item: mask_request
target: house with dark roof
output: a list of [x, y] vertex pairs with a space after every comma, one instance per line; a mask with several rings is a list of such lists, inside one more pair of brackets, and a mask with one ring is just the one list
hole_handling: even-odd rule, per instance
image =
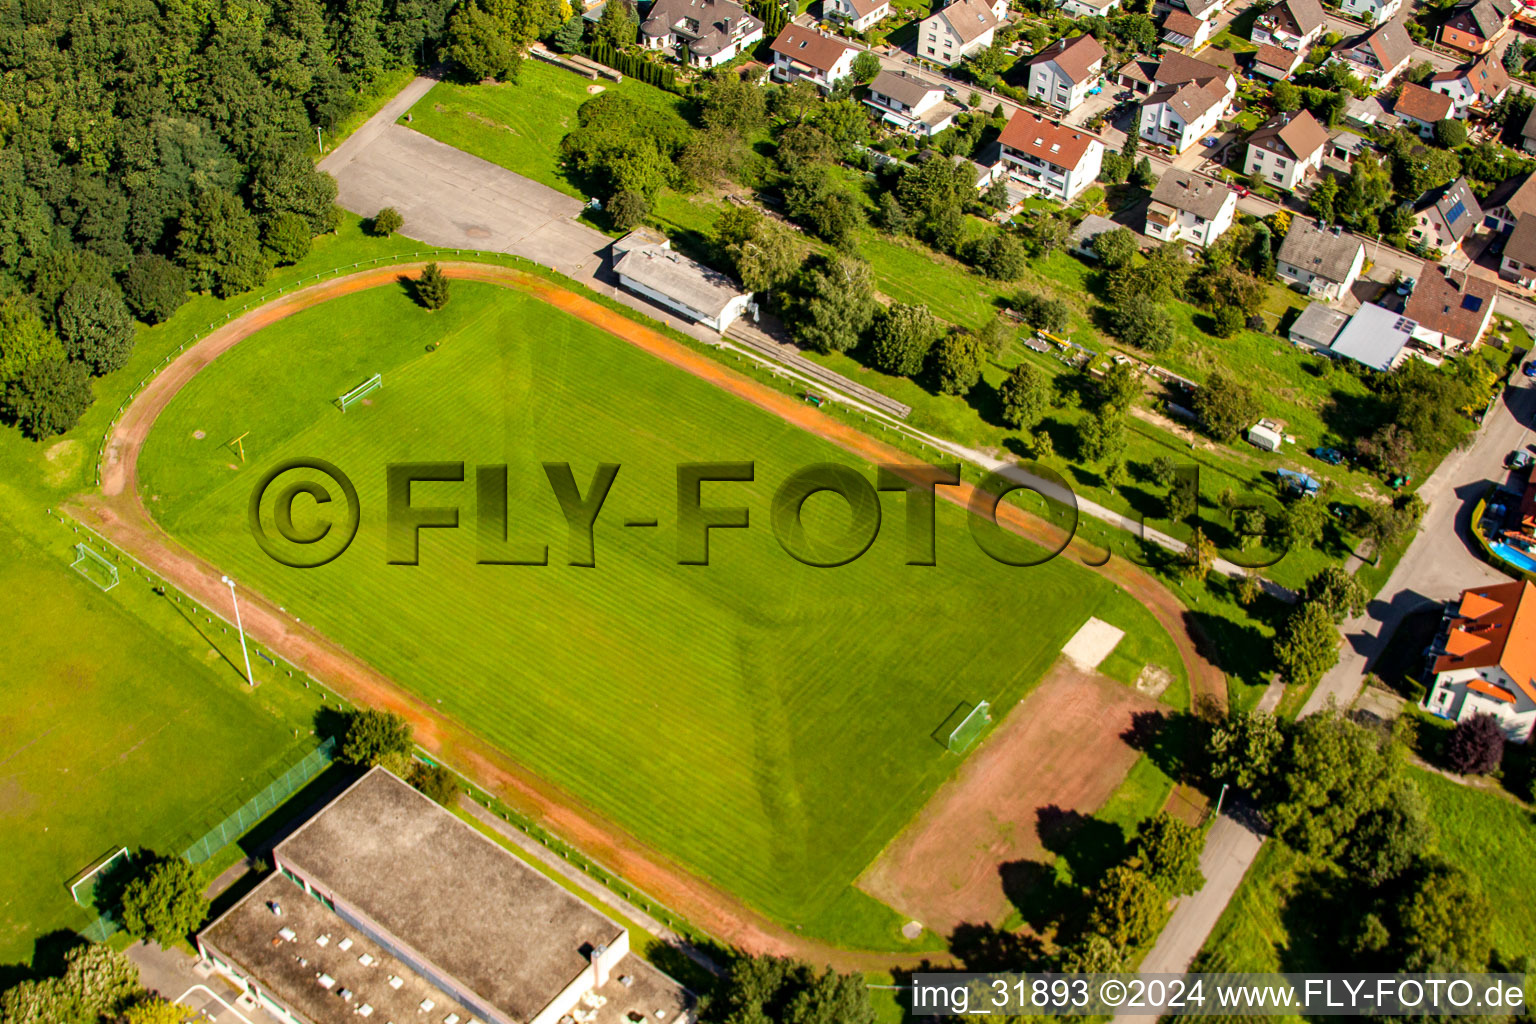
[[1182, 152], [1215, 130], [1231, 99], [1221, 80], [1213, 77], [1159, 85], [1142, 104], [1139, 122], [1139, 136], [1147, 142], [1166, 147], [1174, 154]]
[[788, 83], [800, 80], [810, 81], [823, 91], [830, 91], [838, 81], [850, 75], [853, 61], [861, 50], [840, 39], [794, 23], [788, 23], [771, 45], [774, 62], [769, 74], [777, 81]]
[[655, 0], [639, 30], [641, 43], [645, 48], [666, 51], [686, 63], [708, 68], [723, 64], [746, 52], [763, 38], [763, 22], [733, 0]]
[[1501, 257], [1500, 277], [1515, 283], [1528, 290], [1536, 286], [1536, 214], [1524, 213], [1519, 215], [1516, 225], [1509, 234]]
[[1490, 325], [1496, 306], [1498, 287], [1494, 282], [1459, 271], [1449, 271], [1427, 261], [1421, 270], [1414, 288], [1404, 308], [1404, 315], [1418, 323], [1413, 339], [1426, 347], [1443, 352], [1468, 351], [1479, 342]]
[[1093, 16], [1106, 17], [1113, 11], [1120, 6], [1120, 0], [1058, 0], [1057, 8], [1070, 17], [1089, 17]]
[[1123, 227], [1109, 218], [1094, 214], [1088, 214], [1069, 233], [1068, 246], [1069, 251], [1088, 260], [1097, 261], [1099, 258], [1093, 247], [1094, 240], [1100, 235]]
[[1510, 88], [1510, 79], [1500, 60], [1491, 53], [1465, 66], [1432, 75], [1428, 82], [1428, 88], [1449, 97], [1453, 104], [1452, 116], [1463, 119], [1473, 112], [1486, 113], [1504, 97]]
[[1321, 303], [1310, 303], [1294, 321], [1288, 331], [1288, 336], [1292, 343], [1299, 347], [1309, 348], [1326, 353], [1350, 319], [1350, 315]]
[[1305, 51], [1318, 39], [1325, 27], [1324, 11], [1318, 0], [1282, 0], [1257, 17], [1250, 31], [1250, 40], [1259, 47], [1267, 44], [1295, 51]]
[[1528, 743], [1536, 722], [1536, 585], [1524, 580], [1471, 588], [1446, 605], [1444, 618], [1429, 652], [1429, 690], [1421, 707], [1439, 717], [1459, 722], [1478, 714], [1493, 715], [1510, 741]]
[[1453, 102], [1449, 96], [1413, 83], [1405, 83], [1401, 86], [1393, 107], [1393, 114], [1407, 127], [1411, 127], [1423, 138], [1432, 138], [1435, 123], [1452, 115], [1454, 108]]
[[1398, 22], [1388, 22], [1335, 51], [1329, 62], [1341, 62], [1372, 91], [1384, 90], [1408, 65], [1413, 55], [1413, 45], [1404, 25]]
[[1101, 168], [1104, 151], [1103, 142], [1084, 129], [1071, 127], [1026, 110], [1015, 111], [999, 137], [1002, 163], [1011, 179], [1062, 202], [1071, 202], [1095, 181]]
[[1153, 15], [1163, 15], [1173, 11], [1182, 11], [1195, 18], [1213, 25], [1226, 4], [1227, 0], [1155, 0], [1153, 7]]
[[1288, 80], [1305, 58], [1305, 51], [1292, 50], [1271, 44], [1259, 44], [1249, 69], [1252, 73], [1274, 81]]
[[1483, 209], [1483, 228], [1506, 234], [1512, 231], [1522, 214], [1536, 214], [1536, 174], [1528, 173], [1507, 179], [1496, 186], [1480, 204]]
[[861, 32], [867, 31], [892, 13], [891, 0], [823, 0], [822, 10], [824, 19], [842, 22], [854, 31]]
[[1463, 0], [1452, 7], [1440, 30], [1440, 41], [1443, 45], [1471, 54], [1480, 55], [1489, 53], [1498, 41], [1502, 40], [1512, 25], [1518, 6], [1515, 0]]
[[1245, 174], [1258, 174], [1266, 183], [1292, 191], [1309, 175], [1320, 170], [1329, 133], [1307, 110], [1294, 113], [1283, 112], [1269, 119], [1250, 135], [1246, 141]]
[[958, 106], [945, 100], [946, 95], [941, 87], [903, 71], [887, 71], [880, 73], [870, 84], [864, 101], [887, 123], [916, 135], [932, 136], [950, 126], [959, 110]]
[[1324, 226], [1313, 220], [1295, 217], [1277, 254], [1276, 276], [1310, 296], [1330, 301], [1338, 299], [1348, 293], [1362, 271], [1365, 258], [1365, 247], [1357, 238], [1336, 227]]
[[1105, 50], [1095, 37], [1086, 33], [1056, 41], [1028, 60], [1028, 96], [1065, 112], [1073, 110], [1087, 98], [1089, 91], [1100, 83], [1104, 69]]
[[1235, 217], [1237, 202], [1236, 193], [1213, 179], [1188, 171], [1170, 169], [1157, 183], [1147, 209], [1144, 234], [1159, 241], [1188, 241], [1202, 247], [1208, 247], [1230, 228]]
[[1521, 128], [1522, 148], [1526, 153], [1536, 153], [1536, 107], [1532, 111]]
[[946, 66], [958, 63], [971, 54], [992, 44], [999, 21], [993, 9], [985, 0], [957, 0], [925, 17], [920, 23], [917, 42], [917, 53], [925, 59]]
[[1340, 9], [1347, 16], [1360, 20], [1373, 27], [1382, 25], [1394, 18], [1401, 7], [1403, 0], [1341, 0]]
[[1483, 218], [1482, 209], [1466, 178], [1460, 178], [1455, 181], [1427, 193], [1414, 204], [1413, 225], [1408, 234], [1409, 241], [1447, 253], [1459, 250], [1463, 243], [1479, 226]]

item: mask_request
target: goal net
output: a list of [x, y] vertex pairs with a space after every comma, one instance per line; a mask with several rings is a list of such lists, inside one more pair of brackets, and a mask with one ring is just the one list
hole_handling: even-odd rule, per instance
[[98, 858], [71, 879], [68, 884], [72, 899], [79, 905], [88, 909], [97, 909], [97, 883], [125, 865], [132, 858], [126, 847], [119, 847]]
[[984, 729], [991, 722], [989, 702], [980, 701], [951, 732], [946, 745], [951, 752], [962, 753], [975, 743]]
[[119, 583], [119, 575], [117, 567], [107, 558], [83, 543], [77, 543], [74, 547], [76, 556], [71, 567], [104, 590], [110, 590]]
[[349, 407], [355, 404], [374, 391], [382, 387], [382, 381], [380, 373], [374, 376], [336, 399], [336, 403], [344, 414]]

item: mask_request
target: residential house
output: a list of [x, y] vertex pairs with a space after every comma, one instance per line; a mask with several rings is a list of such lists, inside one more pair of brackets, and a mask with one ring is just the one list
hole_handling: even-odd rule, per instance
[[1211, 21], [1198, 18], [1183, 10], [1172, 10], [1165, 16], [1160, 29], [1160, 39], [1174, 46], [1187, 49], [1192, 52], [1203, 46], [1213, 34], [1213, 26]]
[[1409, 240], [1448, 254], [1459, 249], [1463, 243], [1479, 226], [1483, 218], [1482, 210], [1466, 178], [1460, 178], [1453, 182], [1428, 192], [1415, 204], [1413, 225], [1408, 234]]
[[1464, 120], [1471, 112], [1486, 113], [1505, 96], [1510, 87], [1510, 78], [1497, 57], [1489, 54], [1461, 68], [1433, 74], [1427, 85], [1433, 91], [1448, 96], [1453, 102], [1453, 116]]
[[1393, 370], [1410, 354], [1410, 344], [1417, 326], [1411, 319], [1368, 301], [1362, 305], [1336, 337], [1329, 350], [1331, 355], [1352, 360], [1382, 372]]
[[1458, 599], [1447, 603], [1445, 617], [1429, 653], [1429, 691], [1421, 706], [1439, 717], [1459, 722], [1480, 714], [1493, 715], [1508, 739], [1522, 744], [1529, 741], [1536, 723], [1536, 584], [1521, 580], [1466, 589]]
[[841, 22], [856, 32], [866, 32], [892, 13], [891, 3], [887, 0], [823, 0], [822, 12], [824, 18]]
[[1443, 45], [1471, 54], [1480, 55], [1489, 53], [1510, 29], [1518, 7], [1516, 0], [1463, 0], [1452, 7], [1440, 30], [1440, 41]]
[[1531, 112], [1521, 129], [1522, 143], [1522, 149], [1528, 153], [1536, 153], [1536, 107]]
[[752, 309], [752, 293], [743, 291], [727, 276], [672, 250], [666, 238], [642, 227], [612, 243], [613, 268], [621, 286], [723, 334], [737, 318]]
[[1065, 112], [1070, 112], [1085, 100], [1090, 90], [1098, 85], [1102, 74], [1106, 52], [1096, 38], [1088, 33], [1059, 40], [1029, 59], [1028, 93], [1031, 98], [1040, 100]]
[[1507, 234], [1513, 230], [1522, 214], [1536, 214], [1536, 174], [1528, 173], [1510, 178], [1496, 186], [1480, 204], [1483, 210], [1483, 227], [1489, 230]]
[[1326, 25], [1322, 5], [1316, 0], [1282, 0], [1257, 17], [1250, 31], [1250, 40], [1258, 46], [1271, 45], [1294, 51], [1306, 51], [1321, 35]]
[[1536, 214], [1522, 213], [1510, 234], [1503, 250], [1500, 268], [1500, 277], [1513, 282], [1528, 290], [1536, 286]]
[[1394, 104], [1393, 113], [1405, 126], [1414, 128], [1420, 136], [1427, 139], [1432, 137], [1435, 123], [1452, 115], [1454, 108], [1453, 100], [1446, 94], [1434, 91], [1413, 83], [1404, 83]]
[[1181, 10], [1200, 20], [1214, 23], [1226, 4], [1226, 0], [1154, 0], [1154, 13], [1162, 13]]
[[1336, 51], [1329, 62], [1341, 62], [1372, 91], [1384, 90], [1408, 65], [1413, 55], [1413, 45], [1404, 25], [1398, 22], [1388, 22]]
[[954, 154], [949, 158], [955, 166], [968, 168], [972, 175], [975, 188], [979, 191], [985, 191], [1000, 177], [1006, 172], [1001, 157], [1001, 145], [996, 140], [988, 145], [977, 155], [977, 159], [973, 160], [961, 154]]
[[748, 51], [763, 38], [763, 22], [732, 0], [655, 0], [639, 29], [642, 45], [647, 48], [667, 51], [686, 63], [708, 68], [723, 64]]
[[774, 61], [770, 73], [775, 80], [788, 83], [801, 80], [809, 81], [824, 91], [830, 91], [838, 81], [850, 75], [853, 61], [861, 50], [839, 39], [791, 22], [781, 32], [771, 45]]
[[1082, 129], [1070, 127], [1030, 111], [1021, 110], [1014, 113], [999, 137], [1002, 162], [1011, 178], [1063, 202], [1071, 202], [1094, 182], [1102, 166], [1104, 146], [1101, 140]]
[[880, 73], [871, 83], [864, 101], [886, 122], [914, 134], [931, 136], [950, 126], [960, 108], [946, 100], [944, 89], [906, 72], [886, 70]]
[[1338, 227], [1326, 227], [1313, 220], [1295, 217], [1277, 254], [1276, 273], [1279, 278], [1313, 297], [1331, 301], [1336, 300], [1348, 293], [1362, 271], [1365, 259], [1365, 248], [1358, 238], [1344, 232]]
[[999, 21], [991, 6], [984, 0], [958, 0], [923, 19], [919, 26], [917, 49], [918, 55], [932, 62], [947, 66], [959, 63], [967, 56], [992, 44]]
[[1215, 241], [1233, 224], [1237, 205], [1236, 193], [1213, 179], [1188, 171], [1170, 169], [1159, 181], [1154, 191], [1146, 213], [1145, 234], [1160, 241], [1185, 240], [1205, 248]]
[[1340, 11], [1347, 16], [1360, 20], [1372, 27], [1383, 25], [1395, 17], [1402, 4], [1402, 0], [1341, 0]]
[[1269, 184], [1293, 192], [1307, 175], [1320, 170], [1328, 137], [1327, 131], [1307, 110], [1295, 113], [1280, 113], [1264, 123], [1248, 138], [1244, 170], [1245, 174], [1258, 174]]
[[1362, 130], [1369, 130], [1376, 127], [1390, 128], [1395, 126], [1397, 120], [1388, 114], [1378, 98], [1373, 95], [1362, 98], [1352, 98], [1346, 103], [1344, 118], [1350, 124]]
[[1216, 82], [1163, 85], [1148, 97], [1141, 107], [1139, 135], [1143, 140], [1166, 147], [1176, 155], [1215, 131], [1221, 117], [1227, 108], [1227, 97]]
[[1321, 303], [1310, 303], [1289, 327], [1288, 337], [1296, 347], [1310, 348], [1329, 354], [1333, 343], [1349, 320], [1349, 315]]
[[1097, 260], [1098, 256], [1093, 247], [1094, 240], [1100, 235], [1122, 227], [1111, 219], [1095, 214], [1089, 214], [1073, 228], [1069, 236], [1068, 247], [1070, 252], [1088, 259]]
[[1252, 73], [1274, 81], [1287, 80], [1306, 57], [1305, 51], [1293, 50], [1266, 43], [1259, 45], [1249, 69]]
[[1469, 350], [1479, 342], [1489, 326], [1495, 310], [1498, 288], [1497, 283], [1459, 271], [1448, 271], [1427, 261], [1421, 270], [1414, 289], [1402, 313], [1419, 324], [1413, 338], [1424, 346], [1444, 352]]
[[1120, 6], [1120, 0], [1059, 0], [1057, 8], [1070, 17], [1087, 17], [1092, 16], [1107, 17], [1114, 10]]

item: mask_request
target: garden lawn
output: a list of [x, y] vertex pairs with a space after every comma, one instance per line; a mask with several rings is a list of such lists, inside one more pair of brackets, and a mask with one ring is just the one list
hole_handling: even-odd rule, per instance
[[594, 95], [588, 90], [614, 91], [652, 107], [680, 114], [685, 102], [681, 98], [634, 79], [594, 82], [562, 68], [531, 60], [523, 62], [516, 83], [489, 85], [458, 85], [440, 81], [409, 111], [410, 121], [400, 120], [407, 127], [577, 198], [586, 199], [588, 194], [567, 177], [561, 166], [561, 141], [578, 126], [577, 109]]
[[[1137, 636], [1136, 656], [1168, 662], [1174, 649], [1149, 614], [1122, 592], [1065, 558], [1022, 572], [989, 561], [967, 534], [962, 511], [940, 502], [937, 567], [906, 567], [899, 496], [884, 497], [886, 529], [865, 556], [840, 569], [812, 569], [793, 560], [776, 543], [767, 516], [771, 493], [794, 469], [820, 461], [857, 465], [839, 450], [520, 292], [457, 281], [448, 307], [428, 315], [393, 286], [344, 297], [270, 327], [219, 358], [168, 406], [146, 444], [140, 476], [158, 518], [172, 533], [610, 818], [775, 916], [830, 938], [900, 946], [897, 915], [849, 890], [850, 882], [958, 763], [931, 735], [960, 703], [1019, 700], [1090, 614]], [[358, 485], [364, 512], [358, 539], [344, 556], [317, 570], [289, 570], [262, 555], [247, 533], [244, 510], [257, 471], [293, 455], [318, 455], [339, 465]], [[416, 484], [414, 503], [461, 505], [465, 529], [423, 531], [420, 566], [385, 564], [383, 466], [394, 461], [444, 459], [510, 466], [512, 543], [549, 546], [549, 567], [476, 566], [473, 483]], [[756, 482], [706, 484], [704, 504], [749, 507], [752, 529], [713, 532], [709, 566], [678, 566], [676, 463], [755, 459]], [[598, 461], [622, 465], [596, 528], [596, 569], [568, 567], [567, 530], [538, 463], [568, 461], [584, 494]], [[844, 506], [825, 494], [805, 504], [807, 534], [825, 538], [845, 525]], [[375, 371], [385, 387], [343, 417], [330, 400]], [[234, 469], [219, 440], [245, 431], [249, 466]], [[620, 522], [659, 516], [660, 530], [636, 532]], [[229, 400], [254, 391], [259, 404]], [[301, 529], [314, 510], [300, 502]]]

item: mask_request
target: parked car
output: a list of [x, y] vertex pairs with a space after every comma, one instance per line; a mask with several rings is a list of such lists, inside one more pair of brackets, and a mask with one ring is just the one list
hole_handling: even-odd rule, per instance
[[1416, 285], [1416, 279], [1411, 277], [1406, 277], [1401, 280], [1397, 286], [1397, 294], [1401, 296], [1407, 296], [1411, 294]]
[[1313, 456], [1330, 465], [1340, 465], [1344, 463], [1345, 457], [1343, 453], [1336, 449], [1327, 447], [1319, 447], [1312, 451]]
[[1524, 470], [1531, 466], [1536, 460], [1529, 452], [1522, 450], [1517, 450], [1510, 453], [1505, 462], [1506, 467], [1514, 471]]
[[1251, 190], [1235, 182], [1228, 182], [1228, 188], [1237, 194], [1239, 198], [1245, 198], [1251, 195]]
[[1525, 363], [1522, 369], [1522, 373], [1529, 378], [1536, 378], [1536, 358]]

